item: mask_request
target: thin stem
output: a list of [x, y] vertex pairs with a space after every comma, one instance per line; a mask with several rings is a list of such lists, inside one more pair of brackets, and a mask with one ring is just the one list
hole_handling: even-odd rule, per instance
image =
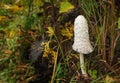
[[86, 69], [84, 61], [84, 56], [81, 52], [80, 55], [80, 63], [81, 71], [83, 75], [87, 75]]
[[62, 58], [65, 64], [65, 62], [64, 58], [65, 60], [64, 55], [62, 48], [58, 39], [56, 35], [54, 34], [55, 37], [60, 49], [62, 56]]
[[50, 83], [54, 83], [55, 75], [57, 63], [58, 53], [59, 48], [58, 46], [57, 52], [57, 56], [55, 58], [54, 66], [53, 71], [52, 78]]

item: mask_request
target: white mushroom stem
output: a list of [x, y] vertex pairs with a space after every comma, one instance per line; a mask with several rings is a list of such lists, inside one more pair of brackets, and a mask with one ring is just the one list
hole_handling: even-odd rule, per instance
[[81, 71], [83, 75], [87, 76], [86, 67], [85, 66], [84, 59], [84, 55], [82, 53], [78, 53], [80, 54], [80, 63]]

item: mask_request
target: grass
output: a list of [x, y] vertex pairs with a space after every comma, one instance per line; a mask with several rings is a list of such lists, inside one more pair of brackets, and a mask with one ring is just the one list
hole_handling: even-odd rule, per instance
[[[104, 66], [102, 69], [102, 67], [97, 69], [97, 71], [99, 71], [104, 72], [100, 70], [104, 70], [104, 68], [108, 68], [106, 69], [109, 70], [102, 74], [106, 75], [111, 72], [111, 75], [116, 72], [113, 72], [112, 71], [114, 71], [114, 69], [110, 69], [116, 64], [119, 64], [117, 63], [119, 62], [115, 63], [114, 59], [116, 58], [113, 58], [119, 54], [116, 54], [115, 52], [116, 46], [115, 46], [117, 42], [115, 41], [114, 41], [119, 34], [118, 34], [116, 29], [118, 28], [117, 26], [118, 18], [120, 17], [116, 16], [115, 7], [116, 9], [115, 5], [115, 1], [113, 1], [109, 2], [111, 3], [102, 1], [96, 2], [98, 1], [91, 1], [94, 2], [90, 4], [86, 4], [90, 1], [86, 0], [83, 1], [83, 0], [80, 2], [84, 4], [81, 5], [81, 7], [83, 10], [85, 15], [87, 16], [90, 27], [91, 31], [92, 29], [91, 33], [96, 41], [95, 42], [95, 49], [98, 49], [94, 51], [96, 52], [93, 56], [97, 57], [94, 60], [98, 58], [99, 63], [96, 64], [103, 66], [100, 64], [101, 60], [104, 65]], [[112, 14], [111, 12], [112, 10]], [[93, 59], [92, 57], [91, 59]], [[102, 78], [104, 78], [103, 76]], [[95, 64], [94, 65], [95, 67]]]
[[[52, 1], [48, 0], [42, 1], [36, 0], [31, 0], [28, 2], [25, 0], [21, 0], [17, 3], [14, 3], [14, 0], [8, 1], [10, 0], [4, 0], [0, 1], [1, 5], [0, 12], [0, 66], [1, 64], [0, 71], [0, 82], [5, 83], [22, 83], [22, 82], [26, 83], [30, 82], [34, 83], [47, 81], [45, 83], [49, 82], [52, 83], [60, 83], [64, 82], [69, 83], [82, 83], [86, 82], [91, 83], [112, 83], [120, 82], [119, 70], [120, 60], [119, 53], [120, 55], [120, 42], [119, 44], [120, 39], [120, 35], [118, 26], [119, 12], [118, 6], [114, 0], [108, 1], [102, 0], [104, 1], [88, 0], [79, 0], [75, 3], [72, 2], [72, 8], [74, 4], [76, 10], [80, 12], [73, 12], [69, 10], [64, 10], [68, 12], [60, 13], [59, 11], [60, 3], [63, 1], [56, 2], [58, 1]], [[82, 79], [80, 70], [79, 57], [77, 53], [72, 50], [73, 38], [73, 24], [75, 17], [80, 14], [83, 14], [87, 18], [89, 26], [90, 35], [90, 39], [94, 48], [94, 52], [88, 55], [85, 55], [85, 62], [87, 67], [87, 71], [90, 77], [90, 80]], [[29, 58], [30, 48], [34, 42], [40, 40], [46, 40], [45, 49], [43, 53], [39, 59], [38, 64], [32, 64]], [[14, 5], [18, 5], [18, 9], [16, 6], [16, 9]], [[53, 28], [50, 30], [47, 28], [49, 27]], [[40, 68], [34, 68], [35, 65]], [[44, 54], [48, 55], [45, 57], [44, 56]], [[6, 9], [6, 6], [10, 8]], [[38, 53], [36, 52], [33, 56]], [[23, 7], [23, 9], [20, 8]], [[45, 69], [42, 68], [45, 67]]]

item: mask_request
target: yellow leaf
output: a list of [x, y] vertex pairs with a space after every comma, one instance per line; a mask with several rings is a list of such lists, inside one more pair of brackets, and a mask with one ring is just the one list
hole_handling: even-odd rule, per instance
[[11, 11], [15, 12], [23, 10], [23, 7], [20, 7], [16, 5], [12, 6], [10, 8]]
[[61, 31], [62, 36], [64, 36], [68, 38], [69, 39], [71, 39], [73, 36], [73, 26], [67, 27], [67, 24], [65, 29], [64, 27]]
[[56, 52], [52, 50], [51, 52], [52, 58], [52, 62], [53, 64], [57, 55], [57, 52]]
[[5, 37], [10, 38], [12, 38], [16, 36], [20, 36], [21, 35], [21, 31], [18, 29], [6, 29], [2, 30], [5, 32]]
[[10, 5], [2, 4], [3, 8], [5, 9], [9, 9], [10, 7]]
[[4, 16], [0, 16], [0, 21], [4, 20], [4, 19], [8, 17]]
[[112, 83], [113, 82], [113, 78], [107, 75], [105, 78], [105, 83]]
[[45, 48], [44, 49], [43, 57], [48, 57], [48, 55], [51, 55], [53, 64], [57, 55], [57, 51], [56, 53], [52, 48], [51, 50], [50, 45], [51, 41], [46, 41], [48, 42], [44, 42], [40, 45], [44, 45]]
[[15, 12], [23, 10], [23, 6], [19, 7], [18, 5], [9, 5], [3, 4], [3, 8], [6, 9], [11, 10], [9, 11]]
[[15, 36], [16, 35], [16, 31], [11, 30], [9, 34], [10, 39], [11, 38]]
[[71, 3], [67, 1], [64, 1], [60, 3], [60, 11], [58, 12], [62, 13], [67, 12], [75, 7], [71, 4]]
[[47, 32], [49, 36], [53, 36], [54, 35], [54, 31], [52, 27], [48, 27], [48, 31]]
[[49, 46], [50, 42], [50, 41], [46, 42], [43, 42], [41, 45], [45, 47], [44, 50], [43, 57], [48, 57], [49, 53], [50, 55], [51, 50]]

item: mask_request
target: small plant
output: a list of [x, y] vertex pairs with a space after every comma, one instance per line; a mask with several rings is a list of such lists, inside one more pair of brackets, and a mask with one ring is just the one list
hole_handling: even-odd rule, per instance
[[92, 79], [97, 79], [97, 70], [88, 70], [88, 73]]

